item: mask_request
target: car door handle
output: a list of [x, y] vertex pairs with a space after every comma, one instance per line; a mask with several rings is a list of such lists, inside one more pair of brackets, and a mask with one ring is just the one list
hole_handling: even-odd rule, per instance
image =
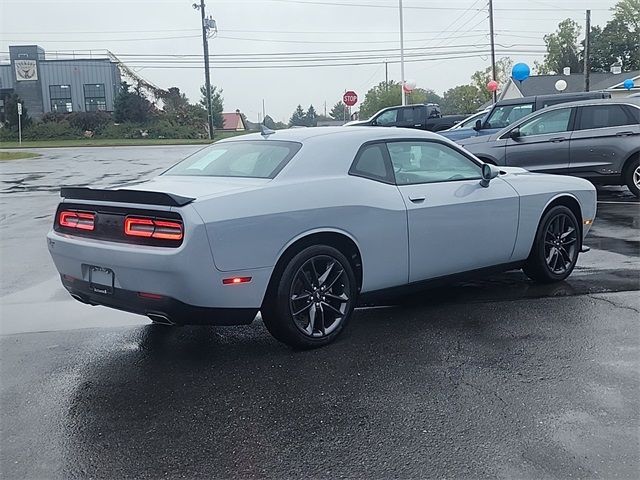
[[424, 196], [422, 196], [410, 195], [409, 198], [410, 201], [414, 203], [420, 203], [424, 201], [425, 201], [426, 197]]
[[620, 132], [616, 133], [616, 136], [630, 136], [635, 134], [635, 132], [631, 131], [622, 131], [624, 132]]
[[550, 139], [550, 141], [554, 143], [557, 143], [565, 141], [567, 139], [564, 137], [555, 137]]

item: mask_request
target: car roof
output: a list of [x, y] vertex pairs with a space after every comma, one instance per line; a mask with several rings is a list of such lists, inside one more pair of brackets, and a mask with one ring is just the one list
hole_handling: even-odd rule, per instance
[[512, 105], [516, 105], [528, 103], [535, 103], [536, 101], [540, 101], [560, 99], [569, 97], [572, 98], [576, 97], [577, 98], [583, 97], [602, 98], [601, 96], [605, 92], [598, 91], [593, 92], [582, 92], [564, 93], [540, 95], [501, 100], [496, 102], [495, 106]]
[[[321, 137], [345, 137], [350, 135], [361, 142], [399, 138], [421, 138], [442, 140], [441, 136], [434, 133], [421, 130], [392, 127], [351, 126], [349, 127], [313, 127], [277, 130], [272, 134], [268, 135], [267, 140], [291, 141], [303, 143], [309, 140]], [[222, 140], [215, 143], [223, 143], [239, 141], [265, 140], [261, 133], [253, 133], [237, 136]]]
[[546, 107], [537, 111], [533, 113], [575, 106], [593, 105], [604, 104], [623, 104], [639, 106], [640, 108], [640, 99], [628, 98], [607, 98], [605, 99], [591, 99], [568, 102], [566, 102]]

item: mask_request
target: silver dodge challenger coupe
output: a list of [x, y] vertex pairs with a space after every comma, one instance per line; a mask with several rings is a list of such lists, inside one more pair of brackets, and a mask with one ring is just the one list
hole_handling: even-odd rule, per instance
[[48, 235], [48, 246], [64, 286], [76, 300], [145, 315], [158, 324], [249, 325], [260, 311], [264, 323], [275, 338], [297, 348], [314, 348], [331, 342], [343, 331], [358, 301], [389, 291], [426, 286], [433, 282], [484, 272], [520, 268], [535, 282], [563, 281], [573, 270], [596, 211], [596, 189], [586, 180], [566, 176], [534, 174], [520, 168], [498, 167], [484, 163], [454, 143], [436, 134], [409, 129], [343, 128], [320, 127], [251, 134], [216, 142], [173, 166], [155, 179], [112, 189], [63, 188], [52, 231]]

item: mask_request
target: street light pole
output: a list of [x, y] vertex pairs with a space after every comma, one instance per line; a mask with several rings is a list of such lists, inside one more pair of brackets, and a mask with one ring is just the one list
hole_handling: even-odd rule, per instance
[[[494, 26], [493, 5], [493, 1], [489, 0], [489, 17], [490, 33], [491, 55], [492, 79], [493, 81], [497, 81], [497, 77], [495, 55], [495, 45]], [[497, 90], [492, 91], [493, 99], [494, 104], [497, 100]]]
[[402, 0], [399, 0], [399, 9], [400, 31], [400, 52], [401, 74], [401, 84], [402, 106], [406, 105], [406, 95], [404, 87], [405, 85], [405, 80], [404, 57], [404, 43], [403, 20], [403, 7]]
[[203, 44], [204, 65], [205, 71], [205, 79], [206, 101], [209, 139], [213, 139], [213, 117], [211, 97], [211, 90], [210, 75], [209, 60], [208, 31], [210, 27], [210, 19], [206, 19], [205, 12], [205, 4], [204, 0], [200, 0], [200, 5], [193, 3], [193, 9], [199, 9], [201, 14], [201, 21]]

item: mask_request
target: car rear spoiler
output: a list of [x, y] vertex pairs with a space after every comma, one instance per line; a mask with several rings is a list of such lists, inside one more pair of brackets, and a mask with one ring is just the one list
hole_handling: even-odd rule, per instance
[[169, 193], [121, 189], [119, 190], [94, 189], [83, 187], [62, 187], [60, 193], [61, 197], [67, 199], [84, 200], [103, 201], [125, 203], [130, 203], [181, 207], [191, 203], [196, 198], [185, 197]]

